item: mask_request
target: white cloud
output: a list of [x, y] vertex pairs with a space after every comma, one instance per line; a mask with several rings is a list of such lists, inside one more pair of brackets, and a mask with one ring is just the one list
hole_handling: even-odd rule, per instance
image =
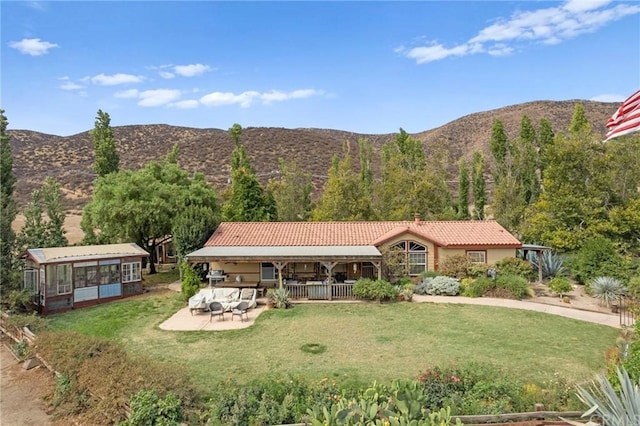
[[299, 99], [323, 95], [324, 91], [313, 89], [299, 89], [289, 92], [285, 92], [274, 90], [262, 93], [255, 91], [246, 91], [239, 94], [235, 94], [230, 92], [216, 92], [210, 93], [200, 98], [200, 103], [209, 106], [218, 106], [238, 104], [242, 107], [249, 107], [255, 102], [261, 101], [264, 104], [270, 104], [274, 102], [280, 102], [293, 99]]
[[252, 104], [254, 100], [260, 96], [260, 93], [255, 91], [246, 91], [237, 95], [230, 92], [213, 92], [200, 98], [201, 103], [208, 106], [219, 106], [237, 104], [243, 107], [248, 107]]
[[106, 75], [102, 73], [92, 77], [90, 77], [90, 81], [95, 84], [100, 85], [109, 86], [122, 84], [133, 83], [138, 83], [143, 81], [145, 77], [129, 74], [119, 73], [111, 75]]
[[181, 101], [175, 102], [168, 105], [179, 109], [191, 109], [196, 108], [199, 106], [199, 102], [196, 100], [185, 100]]
[[448, 47], [433, 41], [423, 46], [395, 49], [419, 64], [440, 60], [452, 56], [465, 56], [471, 54], [484, 52], [494, 56], [503, 56], [513, 53], [517, 47], [528, 43], [557, 44], [585, 33], [595, 32], [603, 26], [627, 16], [640, 13], [640, 5], [634, 4], [613, 3], [609, 0], [570, 0], [561, 5], [529, 11], [516, 11], [508, 19], [499, 18], [492, 24], [482, 29], [473, 37], [466, 42], [452, 47]]
[[59, 88], [63, 90], [67, 90], [70, 91], [83, 89], [86, 87], [70, 81], [66, 81], [60, 85]]
[[173, 71], [177, 74], [186, 77], [191, 77], [199, 75], [211, 70], [211, 66], [200, 64], [191, 64], [189, 65], [178, 65], [173, 67]]
[[167, 71], [160, 71], [159, 74], [162, 78], [167, 79], [171, 79], [175, 77], [176, 76], [172, 73]]
[[130, 89], [128, 90], [120, 91], [115, 93], [113, 97], [120, 98], [137, 98], [140, 92], [136, 89]]
[[179, 90], [165, 89], [158, 89], [152, 90], [143, 91], [139, 93], [139, 100], [138, 105], [148, 107], [160, 106], [168, 104], [174, 101], [179, 98], [181, 94]]
[[625, 96], [617, 94], [603, 94], [592, 97], [590, 100], [592, 101], [603, 102], [622, 102], [626, 99]]
[[23, 39], [20, 41], [12, 41], [8, 43], [9, 47], [16, 49], [23, 54], [34, 56], [40, 56], [48, 53], [48, 50], [59, 46], [57, 44], [48, 42], [46, 41], [42, 41], [38, 38], [34, 38], [30, 39]]

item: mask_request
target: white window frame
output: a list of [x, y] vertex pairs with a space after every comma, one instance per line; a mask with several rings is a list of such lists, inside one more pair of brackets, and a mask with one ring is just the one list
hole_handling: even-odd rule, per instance
[[25, 269], [24, 272], [23, 285], [23, 289], [31, 291], [34, 293], [38, 292], [38, 269]]
[[[465, 252], [468, 259], [471, 264], [486, 264], [487, 262], [487, 252], [483, 250], [470, 250]], [[476, 255], [481, 255], [479, 256], [483, 259], [481, 260], [472, 258]]]
[[[405, 260], [402, 264], [408, 276], [418, 276], [423, 272], [427, 270], [427, 265], [428, 259], [427, 255], [428, 251], [428, 247], [425, 245], [416, 241], [410, 240], [396, 242], [393, 247], [397, 248], [403, 251], [405, 255]], [[423, 258], [424, 262], [415, 261], [415, 255], [421, 255]], [[413, 268], [423, 266], [420, 271], [415, 271]], [[417, 250], [413, 247], [418, 246], [424, 249]], [[414, 255], [414, 259], [413, 260], [411, 255]]]
[[123, 263], [121, 264], [122, 280], [123, 283], [139, 281], [141, 280], [141, 262], [137, 261], [139, 262], [135, 262]]
[[[261, 262], [260, 265], [260, 273], [261, 281], [276, 281], [277, 279], [277, 270], [275, 266], [273, 263], [267, 262]], [[272, 270], [273, 271], [272, 275], [273, 277], [272, 278], [268, 276], [267, 276], [266, 272], [268, 272]]]
[[[56, 273], [57, 291], [57, 295], [62, 295], [71, 294], [73, 290], [73, 285], [72, 264], [60, 264], [56, 265]], [[64, 277], [61, 279], [61, 271]]]

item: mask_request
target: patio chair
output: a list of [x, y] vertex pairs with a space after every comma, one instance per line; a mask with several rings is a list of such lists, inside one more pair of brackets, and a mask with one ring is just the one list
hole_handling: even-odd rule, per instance
[[221, 303], [217, 302], [212, 302], [209, 304], [210, 318], [210, 323], [214, 315], [220, 317], [224, 322], [224, 312], [225, 312], [224, 308]]
[[248, 302], [244, 301], [240, 302], [237, 306], [232, 309], [232, 314], [231, 316], [233, 321], [234, 316], [240, 316], [242, 322], [244, 320], [243, 315], [245, 316], [248, 321], [248, 315], [247, 311], [249, 306]]

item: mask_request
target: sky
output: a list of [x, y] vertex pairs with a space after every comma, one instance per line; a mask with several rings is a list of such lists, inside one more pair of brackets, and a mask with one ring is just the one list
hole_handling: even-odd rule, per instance
[[536, 100], [589, 100], [621, 102], [640, 88], [640, 0], [501, 1], [420, 1], [402, 2], [328, 1], [262, 2], [174, 1], [0, 1], [0, 108], [4, 109], [11, 129], [26, 129], [65, 137], [92, 129], [99, 108], [111, 115], [111, 125], [162, 124], [201, 128], [229, 129], [235, 122], [246, 127], [327, 128], [366, 134], [387, 134], [403, 129], [411, 134], [432, 129], [466, 115]]

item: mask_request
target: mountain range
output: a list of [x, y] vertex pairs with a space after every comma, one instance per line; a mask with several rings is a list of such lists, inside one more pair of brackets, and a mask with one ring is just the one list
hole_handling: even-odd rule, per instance
[[[29, 201], [31, 192], [39, 187], [47, 176], [52, 176], [61, 184], [64, 195], [64, 206], [69, 212], [80, 210], [90, 199], [96, 174], [92, 169], [94, 158], [93, 143], [89, 131], [65, 137], [24, 130], [9, 129], [14, 160], [13, 171], [17, 179], [15, 198], [21, 208]], [[577, 100], [563, 101], [535, 101], [467, 115], [437, 128], [411, 134], [415, 138], [422, 141], [426, 153], [437, 144], [444, 144], [449, 150], [452, 180], [456, 178], [458, 158], [470, 158], [476, 150], [483, 152], [489, 168], [491, 164], [489, 145], [493, 120], [501, 120], [510, 139], [518, 138], [522, 116], [527, 114], [536, 128], [543, 117], [550, 121], [555, 132], [565, 132], [570, 123], [576, 104], [581, 103], [595, 132], [604, 135], [606, 122], [620, 104]], [[393, 139], [395, 134], [361, 134], [333, 129], [250, 127], [243, 129], [241, 141], [246, 147], [259, 180], [264, 183], [276, 175], [279, 159], [295, 159], [304, 169], [312, 173], [316, 196], [325, 182], [333, 154], [340, 154], [347, 142], [351, 153], [357, 157], [359, 139], [366, 138], [372, 143], [374, 150], [373, 170], [379, 170], [380, 163], [378, 153], [382, 144]], [[230, 158], [233, 142], [227, 130], [191, 128], [157, 124], [118, 126], [113, 127], [117, 150], [120, 156], [120, 168], [139, 168], [146, 162], [164, 157], [175, 143], [179, 145], [178, 161], [187, 171], [203, 173], [208, 181], [221, 189], [226, 186], [230, 172]]]

